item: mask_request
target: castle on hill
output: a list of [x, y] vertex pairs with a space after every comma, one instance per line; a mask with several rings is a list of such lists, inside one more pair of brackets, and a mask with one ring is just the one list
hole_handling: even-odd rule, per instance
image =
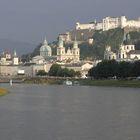
[[114, 17], [109, 17], [109, 16], [102, 19], [101, 22], [96, 22], [98, 21], [94, 20], [95, 21], [87, 24], [82, 24], [79, 22], [77, 22], [74, 29], [73, 30], [59, 35], [60, 38], [60, 35], [63, 39], [65, 43], [71, 44], [76, 36], [79, 43], [86, 42], [90, 44], [88, 45], [92, 45], [94, 41], [92, 37], [93, 37], [93, 35], [96, 30], [107, 31], [111, 29], [119, 28], [133, 30], [140, 30], [140, 18], [139, 18], [135, 20], [129, 20], [126, 16]]
[[76, 24], [76, 30], [82, 30], [87, 29], [92, 30], [92, 29], [96, 30], [100, 30], [107, 31], [111, 29], [120, 28], [126, 28], [124, 27], [133, 28], [140, 28], [140, 18], [139, 18], [136, 20], [128, 20], [127, 17], [123, 16], [119, 17], [106, 17], [102, 19], [102, 22], [99, 22], [99, 23], [95, 21], [91, 23], [87, 24], [80, 24], [78, 21]]

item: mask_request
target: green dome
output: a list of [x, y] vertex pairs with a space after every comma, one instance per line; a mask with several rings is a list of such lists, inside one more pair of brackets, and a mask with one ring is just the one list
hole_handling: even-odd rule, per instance
[[45, 39], [43, 44], [40, 48], [40, 52], [51, 52], [52, 51], [50, 46], [48, 45], [47, 40], [46, 41]]
[[43, 44], [40, 48], [40, 55], [44, 57], [45, 58], [50, 57], [52, 54], [52, 50], [50, 46], [48, 44], [46, 39], [45, 39]]

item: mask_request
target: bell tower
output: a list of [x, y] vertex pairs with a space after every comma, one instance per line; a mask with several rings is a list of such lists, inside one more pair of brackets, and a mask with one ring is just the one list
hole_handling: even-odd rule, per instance
[[60, 35], [59, 40], [57, 50], [57, 60], [61, 60], [60, 61], [64, 59], [66, 58], [64, 58], [65, 56], [65, 49], [62, 37]]
[[78, 47], [78, 40], [77, 42], [76, 38], [75, 36], [75, 41], [74, 41], [72, 50], [74, 58], [74, 61], [79, 61], [80, 53], [80, 49]]

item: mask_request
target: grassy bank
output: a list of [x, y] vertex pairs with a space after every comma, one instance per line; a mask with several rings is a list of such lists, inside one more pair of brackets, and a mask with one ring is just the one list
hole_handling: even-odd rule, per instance
[[0, 96], [3, 96], [7, 94], [8, 92], [6, 89], [0, 88]]
[[133, 87], [140, 88], [140, 80], [89, 80], [85, 79], [87, 80], [80, 80], [80, 84], [82, 85], [97, 86], [104, 86], [119, 87]]
[[36, 79], [27, 79], [23, 82], [25, 83], [34, 84], [42, 84], [51, 85], [58, 84], [56, 85], [62, 84], [62, 80], [50, 79], [43, 79], [39, 78], [41, 79], [38, 78]]
[[[81, 84], [79, 85], [95, 86], [103, 86], [118, 87], [133, 87], [140, 88], [140, 80], [97, 80], [85, 79], [81, 79], [77, 80], [79, 79], [74, 80], [76, 79], [71, 79], [71, 81], [77, 81]], [[55, 85], [53, 84], [62, 85], [64, 81], [64, 79], [44, 79], [39, 78], [35, 79], [31, 79], [25, 80], [25, 83], [38, 84]]]

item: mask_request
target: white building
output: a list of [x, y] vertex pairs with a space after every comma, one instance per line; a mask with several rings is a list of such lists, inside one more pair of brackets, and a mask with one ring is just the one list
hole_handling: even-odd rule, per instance
[[128, 20], [125, 16], [121, 16], [119, 17], [106, 17], [102, 19], [102, 22], [97, 23], [99, 22], [84, 24], [82, 24], [78, 22], [76, 24], [76, 30], [82, 30], [87, 29], [92, 30], [90, 29], [97, 30], [101, 30], [106, 31], [111, 29], [120, 28], [118, 27], [122, 28], [126, 27], [133, 28], [140, 28], [140, 18], [139, 18], [136, 20]]
[[122, 45], [120, 45], [119, 49], [115, 52], [112, 51], [110, 46], [107, 46], [104, 53], [104, 59], [108, 60], [112, 60], [113, 59], [117, 61], [131, 61], [140, 60], [140, 50], [135, 50], [135, 45], [132, 44], [130, 39], [129, 37], [129, 33], [126, 38], [126, 40], [124, 40]]
[[103, 23], [97, 23], [95, 22], [86, 24], [82, 24], [78, 22], [76, 24], [76, 30], [86, 30], [84, 29], [93, 30], [101, 30], [103, 25], [101, 24]]
[[74, 41], [72, 49], [68, 48], [67, 52], [66, 49], [64, 46], [63, 40], [62, 37], [59, 37], [59, 43], [57, 49], [57, 60], [62, 61], [70, 60], [74, 62], [78, 62], [80, 58], [80, 49], [78, 47], [78, 42], [76, 40]]
[[133, 28], [140, 28], [140, 19], [139, 18], [136, 20], [129, 20], [124, 16], [120, 16], [122, 17], [108, 17], [104, 18], [102, 22], [103, 24], [103, 31], [106, 31], [110, 29], [118, 28], [118, 27], [122, 28], [126, 27]]
[[72, 64], [68, 64], [60, 66], [63, 68], [66, 68], [70, 70], [71, 70], [71, 69], [75, 71], [79, 71], [80, 72], [82, 77], [86, 76], [87, 75], [89, 70], [94, 66], [93, 63], [83, 62], [79, 62], [81, 63]]
[[39, 64], [44, 64], [45, 62], [45, 60], [43, 56], [38, 56], [40, 55], [33, 57], [32, 59], [32, 63]]
[[76, 24], [76, 30], [80, 30], [89, 29], [95, 29], [95, 23], [84, 24], [80, 24], [78, 21]]
[[0, 64], [3, 65], [19, 65], [19, 56], [18, 58], [17, 54], [15, 50], [13, 55], [8, 52], [3, 52], [0, 59]]

